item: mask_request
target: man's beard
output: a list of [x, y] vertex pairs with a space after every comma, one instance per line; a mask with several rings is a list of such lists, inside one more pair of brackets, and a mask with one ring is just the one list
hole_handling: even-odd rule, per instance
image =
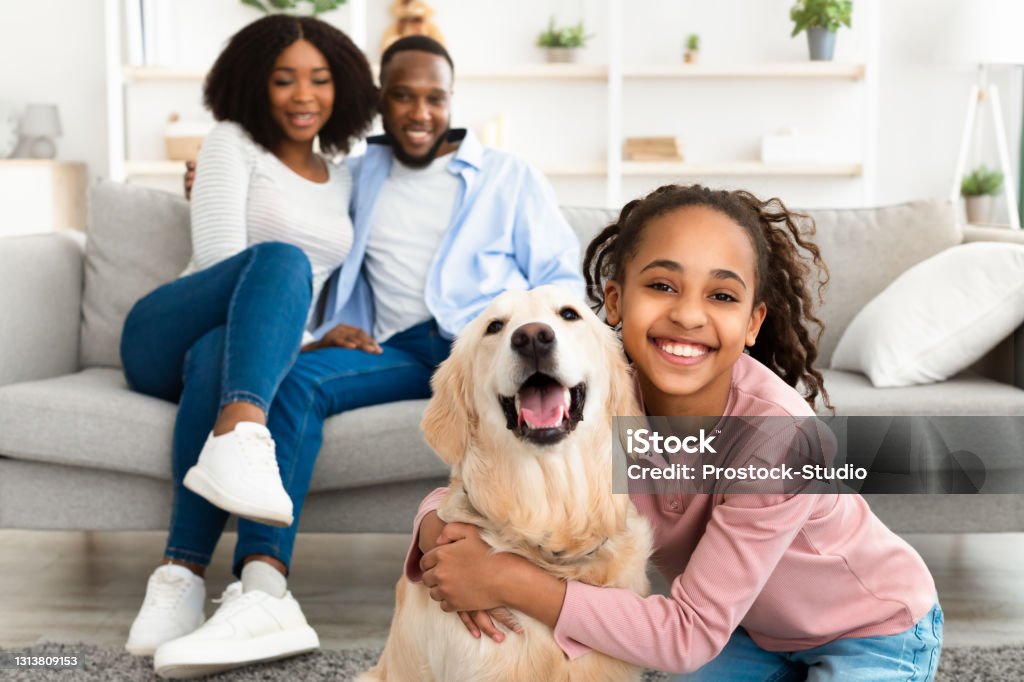
[[407, 153], [397, 140], [396, 136], [392, 132], [389, 125], [385, 122], [383, 126], [385, 134], [390, 142], [394, 156], [401, 163], [405, 166], [415, 169], [421, 169], [430, 165], [436, 157], [439, 150], [446, 142], [451, 129], [449, 124], [427, 152], [421, 156], [413, 156]]

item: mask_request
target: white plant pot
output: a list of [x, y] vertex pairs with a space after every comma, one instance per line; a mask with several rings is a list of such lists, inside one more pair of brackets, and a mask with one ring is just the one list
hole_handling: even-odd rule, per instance
[[975, 196], [965, 197], [965, 202], [967, 222], [971, 224], [987, 224], [992, 222], [993, 202], [994, 197], [990, 195]]
[[548, 63], [571, 63], [576, 61], [579, 48], [563, 48], [546, 48], [546, 58]]

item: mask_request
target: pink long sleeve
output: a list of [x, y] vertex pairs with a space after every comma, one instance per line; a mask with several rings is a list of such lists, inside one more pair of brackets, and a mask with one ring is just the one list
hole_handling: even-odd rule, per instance
[[438, 508], [449, 490], [446, 486], [434, 490], [424, 498], [419, 507], [413, 525], [413, 535], [405, 562], [404, 575], [412, 582], [420, 582], [422, 578], [419, 562], [423, 555], [419, 548], [419, 535], [421, 522], [425, 516]]
[[716, 507], [685, 571], [672, 582], [670, 597], [656, 595], [644, 598], [629, 590], [597, 587], [577, 582], [569, 582], [562, 610], [554, 632], [556, 641], [572, 659], [592, 648], [626, 661], [671, 672], [691, 672], [711, 659], [720, 651], [752, 605], [815, 506], [817, 498], [811, 495], [797, 495], [785, 499], [741, 494]]

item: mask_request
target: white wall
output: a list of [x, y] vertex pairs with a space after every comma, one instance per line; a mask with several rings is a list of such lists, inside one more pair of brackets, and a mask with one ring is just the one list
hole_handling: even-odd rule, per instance
[[[879, 204], [948, 194], [968, 91], [975, 73], [947, 56], [955, 5], [969, 0], [880, 0], [877, 141], [877, 174], [866, 192], [855, 180], [737, 180], [715, 184], [746, 184], [803, 205], [858, 205], [872, 193]], [[50, 3], [0, 0], [0, 100], [23, 104], [39, 100], [59, 104], [65, 133], [59, 141], [59, 158], [87, 161], [92, 178], [106, 175], [105, 82], [102, 0], [56, 0]], [[689, 159], [754, 158], [760, 134], [793, 122], [808, 132], [861, 129], [859, 99], [866, 84], [753, 83], [749, 84], [654, 81], [626, 85], [625, 134], [682, 134]], [[639, 0], [625, 2], [624, 53], [630, 63], [677, 62], [683, 37], [691, 31], [702, 34], [704, 62], [782, 61], [805, 58], [804, 38], [789, 40], [788, 0]], [[456, 123], [476, 125], [501, 112], [507, 116], [510, 140], [520, 152], [539, 161], [600, 160], [604, 153], [604, 85], [585, 82], [513, 83], [491, 84], [457, 80]], [[539, 61], [533, 41], [551, 13], [566, 23], [582, 16], [597, 35], [582, 60], [602, 63], [606, 50], [606, 20], [603, 0], [433, 0], [435, 19], [445, 33], [457, 66]], [[143, 84], [127, 104], [133, 124], [128, 144], [136, 159], [160, 154], [162, 122], [171, 110], [202, 117], [198, 85], [172, 86], [163, 93]], [[231, 0], [174, 0], [174, 14], [201, 5], [205, 22], [171, 30], [172, 38], [186, 42], [184, 60], [195, 64], [215, 53], [222, 39], [256, 13]], [[1021, 114], [1020, 75], [1004, 70], [993, 78], [1000, 86], [1015, 160]], [[555, 179], [564, 202], [599, 203], [603, 200], [603, 180]], [[854, 30], [840, 32], [837, 60], [862, 60], [869, 43], [868, 28], [856, 12]], [[368, 0], [368, 53], [375, 60], [391, 0]], [[664, 178], [627, 179], [624, 194], [642, 193]], [[994, 164], [990, 131], [980, 135], [982, 159]], [[331, 21], [345, 26], [348, 12], [343, 9]]]
[[[946, 196], [951, 187], [969, 91], [977, 76], [976, 69], [956, 59], [957, 6], [971, 0], [888, 0], [881, 3], [881, 58], [878, 138], [879, 160], [877, 196], [880, 203], [892, 203], [923, 197]], [[992, 80], [1000, 89], [1014, 171], [1016, 175], [1022, 115], [1021, 104], [1021, 71], [1017, 68], [1001, 67], [992, 71]], [[991, 167], [998, 164], [993, 138], [990, 111], [986, 104], [979, 112], [974, 152], [969, 160], [968, 169], [983, 161]]]
[[51, 2], [27, 2], [23, 0], [0, 0], [0, 100], [12, 103], [23, 109], [27, 103], [55, 103], [59, 107], [63, 136], [57, 140], [58, 160], [87, 161], [91, 178], [106, 173], [106, 121], [103, 0], [55, 0]]

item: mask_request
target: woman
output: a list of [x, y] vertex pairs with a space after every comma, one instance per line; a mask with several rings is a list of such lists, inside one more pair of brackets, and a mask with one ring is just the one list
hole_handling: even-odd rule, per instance
[[[352, 180], [346, 166], [333, 164], [314, 150], [314, 140], [327, 155], [347, 151], [351, 140], [366, 132], [376, 110], [376, 90], [365, 56], [342, 32], [317, 19], [272, 15], [248, 25], [233, 36], [207, 76], [203, 99], [219, 123], [204, 142], [191, 205], [193, 258], [184, 275], [138, 301], [127, 318], [120, 348], [127, 382], [134, 390], [179, 403], [173, 442], [174, 506], [164, 562], [149, 579], [145, 601], [131, 629], [126, 648], [135, 655], [155, 654], [158, 673], [196, 674], [268, 658], [278, 658], [318, 647], [318, 639], [287, 590], [285, 577], [294, 541], [296, 518], [309, 483], [293, 473], [294, 462], [278, 462], [265, 418], [276, 391], [298, 355], [320, 291], [329, 274], [343, 262], [353, 241], [348, 209]], [[216, 618], [193, 637], [184, 637], [203, 624], [204, 572], [230, 512], [239, 516], [239, 560], [233, 570], [242, 580], [226, 589], [218, 616], [251, 607], [264, 614], [259, 626], [235, 628], [236, 640], [226, 641], [216, 631]], [[273, 546], [257, 540], [265, 523], [287, 529]], [[375, 352], [370, 341], [361, 348]]]

